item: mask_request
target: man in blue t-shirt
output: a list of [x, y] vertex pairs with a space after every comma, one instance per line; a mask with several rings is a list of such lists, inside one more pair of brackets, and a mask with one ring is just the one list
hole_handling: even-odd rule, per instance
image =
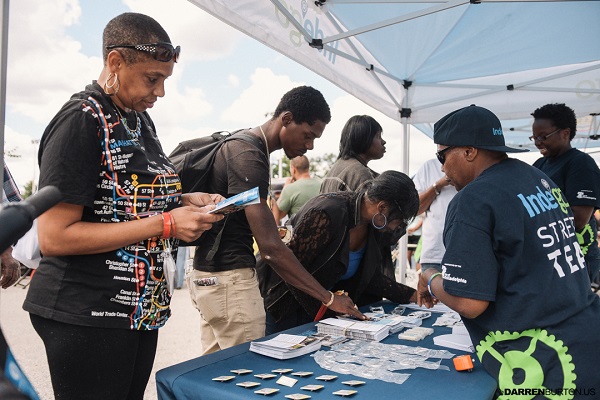
[[460, 314], [476, 348], [478, 358], [486, 369], [498, 382], [498, 399], [528, 398], [591, 398], [600, 395], [600, 374], [593, 370], [600, 354], [600, 299], [590, 291], [585, 260], [576, 236], [573, 214], [560, 189], [541, 171], [518, 160], [509, 158], [506, 153], [522, 151], [505, 146], [500, 120], [488, 110], [474, 105], [449, 113], [434, 125], [434, 141], [438, 146], [438, 157], [447, 176], [458, 191], [448, 208], [444, 232], [445, 254], [442, 261], [442, 274], [432, 269], [423, 272], [419, 282], [419, 303], [431, 306], [435, 297]]
[[574, 111], [564, 104], [547, 104], [533, 111], [534, 122], [532, 126], [533, 134], [530, 138], [543, 156], [532, 164], [548, 175], [558, 186], [565, 196], [574, 215], [574, 222], [577, 233], [577, 237], [586, 261], [589, 276], [591, 280], [597, 279], [600, 268], [600, 250], [596, 242], [597, 229], [594, 211], [600, 207], [600, 169], [591, 156], [577, 149], [571, 147], [571, 142], [575, 135], [577, 122]]

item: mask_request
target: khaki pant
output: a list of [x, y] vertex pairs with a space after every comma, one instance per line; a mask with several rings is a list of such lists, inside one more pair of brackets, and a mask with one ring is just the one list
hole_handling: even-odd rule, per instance
[[[263, 299], [260, 294], [255, 268], [243, 268], [221, 272], [206, 272], [193, 270], [188, 280], [188, 284], [192, 302], [201, 314], [201, 332], [202, 354], [207, 354], [260, 338], [265, 335], [265, 315]], [[217, 284], [209, 286], [199, 286], [195, 284], [194, 279], [217, 277]]]

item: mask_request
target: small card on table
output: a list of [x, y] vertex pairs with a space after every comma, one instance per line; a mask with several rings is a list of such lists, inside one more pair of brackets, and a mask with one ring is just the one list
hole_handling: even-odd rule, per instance
[[351, 381], [346, 381], [342, 382], [343, 384], [351, 386], [359, 386], [365, 384], [365, 382], [364, 381], [354, 380], [349, 380]]
[[267, 379], [271, 379], [277, 377], [277, 375], [268, 373], [264, 373], [260, 374], [255, 374], [254, 376], [260, 379], [266, 380]]
[[353, 395], [358, 392], [355, 390], [339, 390], [335, 392], [333, 392], [334, 395], [345, 396], [349, 396]]
[[279, 389], [273, 388], [264, 388], [262, 389], [261, 389], [254, 391], [255, 394], [270, 395], [275, 393], [279, 391]]
[[261, 383], [249, 381], [244, 381], [246, 382], [242, 382], [235, 384], [237, 385], [246, 388], [250, 388], [261, 385], [259, 384]]
[[298, 393], [294, 394], [289, 394], [285, 396], [286, 398], [294, 400], [303, 400], [311, 398], [311, 396], [309, 395]]
[[231, 380], [235, 378], [235, 376], [219, 376], [212, 379], [214, 381], [225, 382]]
[[235, 370], [230, 370], [231, 373], [234, 373], [240, 375], [247, 374], [253, 372], [252, 370], [246, 369], [233, 369]]
[[292, 378], [288, 376], [283, 375], [275, 382], [278, 384], [283, 385], [288, 387], [292, 387], [297, 383], [297, 379]]

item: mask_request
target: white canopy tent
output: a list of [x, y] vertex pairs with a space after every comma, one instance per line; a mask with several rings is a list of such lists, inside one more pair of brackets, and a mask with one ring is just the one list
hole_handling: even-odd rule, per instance
[[[509, 128], [530, 123], [520, 121], [504, 124], [504, 120], [526, 119], [535, 108], [547, 103], [563, 102], [574, 109], [580, 118], [600, 113], [600, 1], [435, 0], [431, 1], [401, 0], [188, 0], [194, 4], [230, 25], [310, 69], [379, 111], [403, 124], [402, 170], [408, 172], [409, 124], [417, 124], [429, 136], [433, 131], [427, 127], [449, 112], [470, 104], [483, 106], [495, 112], [503, 122], [508, 144], [529, 147], [529, 131]], [[586, 148], [600, 146], [595, 118], [587, 124], [593, 128], [579, 132], [573, 145]], [[404, 272], [406, 242], [402, 239], [399, 258]]]
[[[384, 114], [405, 124], [432, 123], [452, 110], [474, 103], [491, 109], [503, 120], [527, 118], [534, 109], [548, 102], [564, 102], [576, 110], [578, 118], [600, 112], [600, 83], [598, 79], [600, 67], [600, 1], [584, 1], [438, 0], [434, 1], [392, 0], [361, 1], [357, 0], [189, 0], [194, 4], [232, 26], [312, 70]], [[509, 135], [511, 142], [527, 141], [527, 135], [520, 136]], [[406, 153], [402, 165], [408, 166]]]

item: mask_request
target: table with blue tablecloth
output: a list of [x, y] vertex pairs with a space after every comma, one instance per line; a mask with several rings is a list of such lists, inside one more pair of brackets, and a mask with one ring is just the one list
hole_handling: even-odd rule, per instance
[[[403, 384], [390, 383], [375, 379], [367, 379], [351, 375], [346, 375], [322, 369], [309, 354], [286, 360], [279, 360], [248, 351], [251, 343], [246, 343], [165, 368], [156, 373], [156, 383], [159, 399], [217, 399], [221, 400], [250, 399], [285, 399], [285, 395], [296, 393], [303, 393], [319, 399], [341, 399], [332, 392], [345, 389], [352, 389], [358, 392], [350, 397], [356, 399], [381, 399], [386, 398], [425, 399], [474, 399], [481, 400], [493, 398], [497, 385], [494, 379], [486, 372], [473, 354], [474, 368], [471, 372], [456, 372], [452, 359], [442, 360], [442, 365], [448, 366], [450, 370], [433, 370], [421, 368], [397, 371], [412, 374]], [[255, 374], [269, 373], [273, 370], [283, 368], [313, 372], [311, 376], [303, 377], [287, 375], [299, 381], [291, 388], [276, 383], [277, 378], [264, 380], [254, 377]], [[392, 334], [381, 342], [387, 344], [400, 344], [425, 347], [432, 349], [445, 349], [433, 344], [433, 336], [451, 333], [451, 328], [435, 326], [435, 333], [418, 342], [398, 339], [398, 334]], [[310, 323], [283, 332], [291, 334], [303, 334], [311, 330], [316, 330], [314, 323]], [[278, 388], [278, 392], [268, 396], [255, 394], [254, 391], [262, 388]], [[310, 384], [319, 384], [325, 387], [317, 392], [308, 392], [300, 388]], [[337, 380], [325, 382], [314, 379], [320, 375], [338, 375]], [[423, 325], [430, 328], [440, 314], [432, 313], [431, 317], [423, 321]], [[341, 383], [349, 380], [361, 380], [366, 384], [356, 387], [351, 387]], [[225, 375], [234, 375], [235, 379], [225, 382], [213, 381], [213, 378]], [[259, 382], [260, 386], [245, 388], [235, 384], [247, 381]], [[235, 369], [249, 369], [253, 372], [245, 375], [236, 375], [230, 371]], [[377, 303], [385, 305], [386, 311], [394, 307], [392, 303]], [[457, 355], [468, 354], [457, 350], [447, 349]], [[323, 346], [322, 350], [330, 349]]]

